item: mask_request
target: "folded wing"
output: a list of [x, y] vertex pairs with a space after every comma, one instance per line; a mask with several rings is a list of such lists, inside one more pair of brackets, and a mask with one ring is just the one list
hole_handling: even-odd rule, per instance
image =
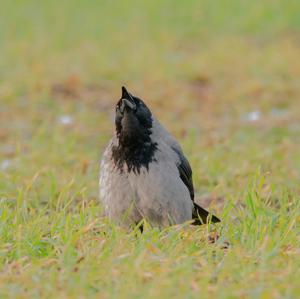
[[179, 163], [177, 166], [180, 176], [181, 179], [188, 189], [190, 194], [191, 200], [193, 201], [194, 205], [193, 217], [194, 221], [193, 224], [195, 225], [199, 225], [204, 224], [210, 221], [214, 223], [220, 222], [220, 219], [213, 215], [210, 215], [209, 212], [202, 208], [194, 202], [194, 190], [192, 178], [192, 170], [190, 165], [188, 161], [182, 152], [180, 148], [173, 145], [172, 148], [177, 154], [179, 158]]

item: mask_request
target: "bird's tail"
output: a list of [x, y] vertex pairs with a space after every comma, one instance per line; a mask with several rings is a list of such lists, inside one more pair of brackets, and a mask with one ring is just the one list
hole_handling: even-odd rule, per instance
[[207, 211], [196, 204], [194, 203], [193, 219], [194, 219], [193, 225], [200, 225], [205, 224], [211, 221], [213, 223], [217, 223], [222, 221], [217, 217], [211, 214]]

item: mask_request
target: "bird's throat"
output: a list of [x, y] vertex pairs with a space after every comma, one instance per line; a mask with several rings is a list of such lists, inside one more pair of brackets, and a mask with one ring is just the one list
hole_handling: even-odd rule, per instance
[[155, 161], [154, 156], [155, 152], [157, 149], [157, 144], [151, 141], [150, 136], [142, 135], [144, 136], [134, 134], [132, 135], [124, 135], [120, 134], [119, 138], [118, 136], [119, 141], [118, 145], [113, 146], [112, 153], [112, 158], [114, 161], [117, 168], [122, 172], [126, 166], [128, 172], [139, 172], [142, 167], [149, 169], [149, 162]]

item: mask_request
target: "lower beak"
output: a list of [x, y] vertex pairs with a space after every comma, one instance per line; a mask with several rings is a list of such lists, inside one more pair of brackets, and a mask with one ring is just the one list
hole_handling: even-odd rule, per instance
[[125, 108], [126, 106], [132, 110], [135, 110], [136, 108], [136, 104], [127, 99], [122, 99], [122, 102]]

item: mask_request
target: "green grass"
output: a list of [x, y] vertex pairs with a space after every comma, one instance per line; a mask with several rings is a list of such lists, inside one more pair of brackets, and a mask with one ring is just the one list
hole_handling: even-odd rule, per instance
[[[300, 209], [299, 196], [300, 162], [299, 147], [300, 83], [299, 18], [300, 2], [295, 0], [259, 1], [169, 1], [19, 1], [2, 1], [0, 15], [0, 298], [300, 298], [300, 252]], [[143, 234], [123, 230], [104, 218], [98, 198], [98, 177], [100, 156], [113, 131], [113, 110], [123, 84], [146, 101], [157, 116], [180, 141], [193, 167], [197, 199], [207, 204], [223, 220], [220, 225], [194, 228], [188, 226], [168, 228], [162, 231], [148, 227]], [[260, 111], [260, 118], [254, 122], [247, 120], [252, 111]], [[221, 235], [215, 244], [209, 243], [208, 236]], [[63, 123], [69, 116], [72, 123]], [[230, 248], [223, 249], [227, 241]]]

